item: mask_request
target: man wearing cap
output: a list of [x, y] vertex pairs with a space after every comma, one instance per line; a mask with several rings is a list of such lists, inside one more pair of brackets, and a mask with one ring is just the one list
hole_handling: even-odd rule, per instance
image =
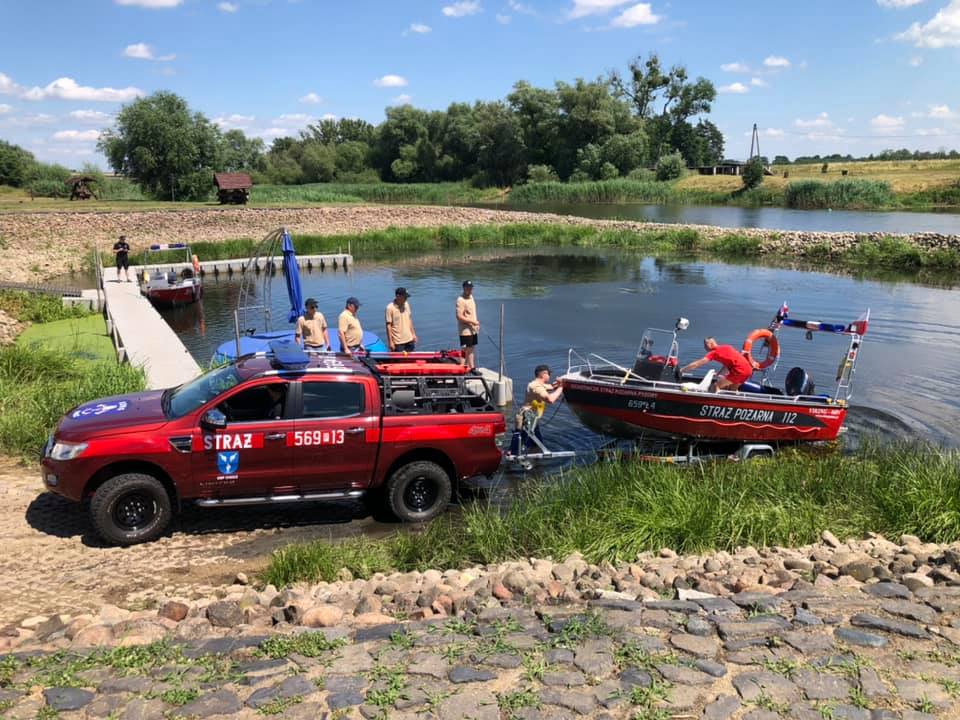
[[117, 280], [120, 281], [120, 273], [122, 269], [125, 281], [130, 282], [129, 273], [129, 261], [128, 256], [130, 248], [125, 236], [121, 235], [116, 243], [114, 244], [113, 249], [115, 256], [117, 272]]
[[414, 352], [417, 339], [412, 319], [412, 310], [408, 300], [409, 294], [403, 286], [395, 289], [395, 299], [387, 304], [385, 313], [386, 333], [389, 348], [391, 352]]
[[476, 367], [475, 350], [478, 340], [479, 324], [475, 299], [473, 295], [473, 285], [472, 281], [467, 280], [462, 283], [462, 293], [456, 300], [456, 314], [460, 343], [464, 356], [464, 363], [470, 368]]
[[534, 373], [534, 378], [527, 386], [523, 405], [516, 416], [516, 427], [517, 431], [512, 442], [512, 448], [515, 454], [519, 454], [520, 448], [526, 448], [534, 445], [529, 436], [534, 436], [543, 442], [539, 426], [539, 420], [542, 416], [546, 405], [555, 403], [562, 394], [562, 387], [550, 384], [550, 368], [544, 364], [536, 366]]
[[319, 350], [329, 349], [330, 345], [327, 325], [324, 315], [317, 310], [318, 304], [314, 298], [308, 298], [305, 303], [306, 313], [298, 318], [295, 331], [295, 341], [306, 349]]
[[363, 350], [362, 342], [363, 330], [357, 315], [360, 305], [359, 300], [355, 297], [350, 297], [346, 300], [345, 309], [338, 317], [338, 333], [342, 351], [352, 354], [358, 350]]

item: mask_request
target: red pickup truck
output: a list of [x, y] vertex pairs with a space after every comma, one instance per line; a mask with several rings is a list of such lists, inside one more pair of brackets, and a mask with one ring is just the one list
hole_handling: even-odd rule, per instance
[[480, 377], [459, 364], [454, 353], [387, 354], [367, 357], [306, 353], [292, 345], [246, 357], [174, 388], [101, 399], [75, 408], [62, 418], [43, 450], [42, 469], [45, 488], [76, 501], [88, 500], [95, 530], [109, 543], [127, 545], [153, 540], [165, 532], [175, 511], [188, 501], [204, 506], [246, 505], [365, 497], [382, 504], [402, 521], [428, 521], [444, 511], [459, 480], [496, 472], [502, 457], [496, 440], [505, 430], [504, 416], [489, 404], [487, 388]]

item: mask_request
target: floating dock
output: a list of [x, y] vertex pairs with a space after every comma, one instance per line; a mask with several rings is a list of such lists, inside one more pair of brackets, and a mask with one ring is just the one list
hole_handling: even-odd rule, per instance
[[[255, 272], [279, 272], [282, 264], [278, 261], [270, 262], [263, 260], [254, 263], [253, 267], [247, 267], [250, 263], [249, 257], [244, 259], [212, 260], [200, 260], [200, 275], [245, 273], [251, 270]], [[353, 264], [352, 255], [345, 253], [297, 256], [298, 266], [302, 269], [311, 270], [315, 269], [324, 270], [328, 268], [339, 269], [346, 269]], [[136, 266], [131, 265], [131, 271], [142, 273], [144, 269], [152, 271], [159, 270], [164, 272], [173, 271], [179, 272], [184, 269], [192, 268], [192, 264], [187, 261], [177, 263], [150, 263]]]
[[144, 369], [148, 389], [163, 389], [181, 384], [199, 375], [202, 370], [177, 335], [141, 292], [137, 281], [123, 282], [119, 280], [116, 268], [103, 268], [102, 275], [108, 329], [114, 341], [119, 360]]

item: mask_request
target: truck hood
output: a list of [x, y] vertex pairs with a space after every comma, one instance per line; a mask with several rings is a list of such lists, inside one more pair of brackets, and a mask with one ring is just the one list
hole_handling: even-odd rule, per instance
[[57, 427], [58, 437], [80, 440], [101, 435], [114, 434], [134, 429], [139, 432], [152, 430], [166, 423], [168, 419], [163, 412], [161, 400], [163, 390], [150, 391], [102, 398], [77, 406], [64, 415]]

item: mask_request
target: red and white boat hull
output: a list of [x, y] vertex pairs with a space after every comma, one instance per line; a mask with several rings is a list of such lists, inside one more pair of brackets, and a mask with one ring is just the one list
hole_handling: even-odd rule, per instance
[[749, 441], [828, 441], [836, 438], [845, 419], [846, 407], [827, 398], [818, 399], [747, 393], [684, 391], [678, 384], [674, 390], [669, 383], [620, 383], [618, 379], [585, 377], [577, 373], [569, 373], [562, 378], [565, 399], [579, 419], [589, 428], [601, 434], [627, 438], [655, 435], [678, 438]]
[[167, 307], [186, 305], [198, 301], [202, 296], [202, 284], [189, 281], [175, 285], [164, 287], [147, 287], [146, 296], [155, 305]]

